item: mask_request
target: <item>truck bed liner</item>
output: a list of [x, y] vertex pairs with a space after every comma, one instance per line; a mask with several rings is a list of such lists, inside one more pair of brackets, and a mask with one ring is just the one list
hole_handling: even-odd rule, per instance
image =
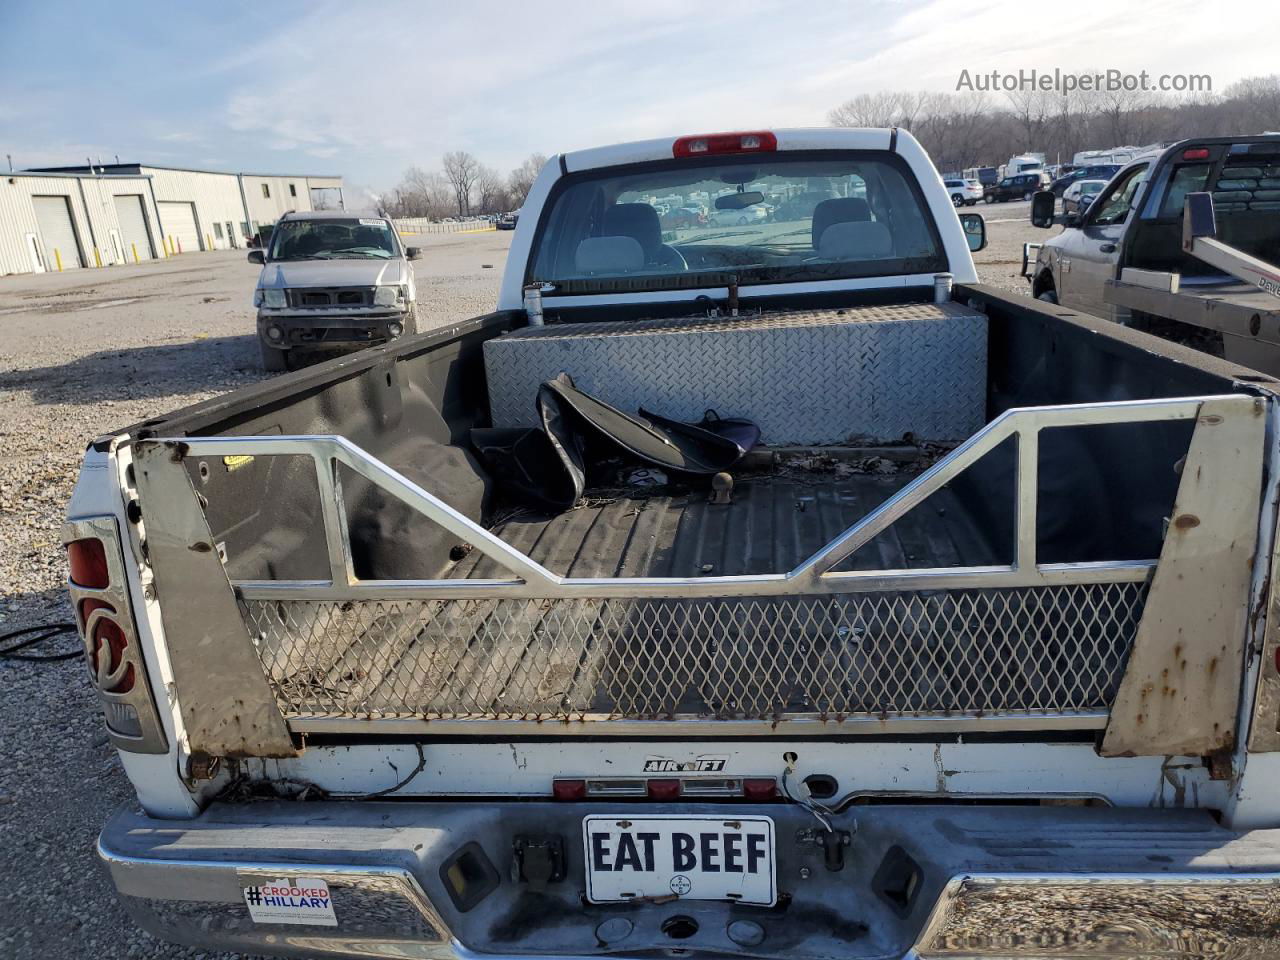
[[[890, 476], [861, 475], [813, 480], [767, 477], [738, 482], [731, 505], [712, 505], [706, 493], [646, 496], [641, 492], [587, 499], [581, 507], [553, 516], [525, 513], [506, 520], [493, 529], [500, 537], [555, 573], [575, 577], [677, 577], [754, 575], [789, 571], [896, 492], [913, 477], [906, 473]], [[991, 547], [950, 490], [944, 490], [853, 557], [852, 569], [897, 569], [994, 563]], [[502, 567], [476, 551], [454, 568], [450, 577], [502, 579]]]

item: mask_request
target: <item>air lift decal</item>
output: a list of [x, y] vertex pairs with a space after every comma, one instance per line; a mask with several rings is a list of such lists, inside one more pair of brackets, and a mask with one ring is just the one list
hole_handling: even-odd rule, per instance
[[704, 755], [688, 761], [680, 761], [670, 758], [650, 756], [645, 759], [643, 773], [716, 773], [723, 772], [727, 764], [728, 756]]
[[303, 877], [283, 878], [265, 881], [258, 878], [249, 878], [242, 875], [241, 880], [243, 896], [252, 920], [257, 923], [316, 925], [336, 927], [338, 925], [327, 883], [322, 879]]

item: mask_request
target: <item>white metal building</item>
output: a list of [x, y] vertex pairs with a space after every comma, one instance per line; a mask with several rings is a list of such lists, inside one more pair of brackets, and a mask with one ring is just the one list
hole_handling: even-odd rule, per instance
[[283, 176], [191, 170], [136, 164], [114, 164], [105, 166], [60, 168], [0, 175], [0, 275], [105, 266], [207, 250], [238, 248], [289, 210], [313, 210], [316, 190], [335, 191], [338, 206], [344, 206], [341, 176]]

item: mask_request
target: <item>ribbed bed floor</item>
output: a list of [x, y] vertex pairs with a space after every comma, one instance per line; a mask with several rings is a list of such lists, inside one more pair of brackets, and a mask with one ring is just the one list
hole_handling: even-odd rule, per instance
[[[523, 514], [498, 525], [493, 532], [556, 574], [575, 577], [678, 577], [751, 575], [788, 572], [888, 498], [913, 477], [856, 475], [810, 481], [768, 477], [737, 482], [731, 505], [712, 505], [703, 491], [681, 496], [628, 496], [592, 500], [556, 516]], [[916, 508], [839, 569], [895, 569], [994, 563], [989, 547], [950, 491], [944, 489]], [[503, 578], [502, 568], [475, 551], [449, 574], [456, 578]]]

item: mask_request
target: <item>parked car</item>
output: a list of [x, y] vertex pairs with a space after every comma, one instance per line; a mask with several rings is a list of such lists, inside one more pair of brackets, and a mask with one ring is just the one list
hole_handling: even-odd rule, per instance
[[971, 206], [984, 198], [984, 191], [980, 182], [975, 179], [945, 179], [944, 183], [954, 207]]
[[707, 216], [699, 210], [688, 207], [671, 208], [667, 213], [660, 215], [660, 224], [665, 229], [686, 229], [707, 224]]
[[776, 222], [787, 222], [811, 218], [817, 205], [836, 196], [834, 192], [813, 190], [798, 194], [783, 201], [774, 209], [772, 219]]
[[1100, 179], [1106, 182], [1120, 170], [1120, 164], [1096, 164], [1087, 166], [1074, 168], [1053, 180], [1049, 188], [1057, 197], [1062, 197], [1067, 187], [1071, 184], [1083, 179]]
[[[928, 155], [907, 130], [831, 128], [647, 140], [551, 157], [528, 217], [548, 224], [511, 250], [495, 303], [476, 316], [267, 385], [256, 384], [89, 439], [62, 533], [89, 688], [134, 794], [103, 827], [95, 849], [129, 916], [154, 935], [212, 953], [338, 958], [749, 957], [761, 960], [891, 957], [1274, 958], [1280, 877], [1280, 565], [1275, 564], [1280, 384], [1169, 344], [978, 282], [983, 217], [954, 209]], [[843, 187], [858, 175], [868, 197], [833, 196], [792, 230], [705, 232], [665, 243], [652, 210], [616, 198], [759, 178]], [[78, 721], [45, 756], [11, 734], [6, 750], [79, 778], [95, 734]], [[75, 812], [62, 837], [9, 837], [7, 862], [69, 855], [83, 825]], [[903, 434], [938, 442], [895, 444], [893, 477], [864, 476], [860, 464]]]
[[416, 332], [416, 287], [411, 262], [420, 258], [419, 248], [404, 247], [391, 221], [382, 217], [361, 217], [346, 211], [311, 211], [285, 214], [275, 225], [267, 248], [249, 251], [248, 261], [263, 265], [253, 297], [263, 366], [268, 371], [288, 370], [290, 355], [320, 347], [362, 347]]
[[519, 210], [505, 213], [498, 217], [495, 224], [496, 229], [503, 230], [514, 230], [518, 223], [519, 215]]
[[761, 202], [738, 209], [715, 210], [710, 214], [708, 223], [718, 227], [733, 226], [740, 226], [763, 222], [768, 219], [769, 212]]
[[1030, 200], [1034, 193], [1048, 184], [1048, 175], [1042, 171], [1032, 171], [1002, 178], [997, 184], [986, 188], [983, 198], [987, 204], [1015, 200]]
[[1062, 196], [1062, 213], [1067, 214], [1080, 214], [1084, 212], [1095, 197], [1105, 188], [1108, 181], [1101, 179], [1081, 179], [1069, 184]]

